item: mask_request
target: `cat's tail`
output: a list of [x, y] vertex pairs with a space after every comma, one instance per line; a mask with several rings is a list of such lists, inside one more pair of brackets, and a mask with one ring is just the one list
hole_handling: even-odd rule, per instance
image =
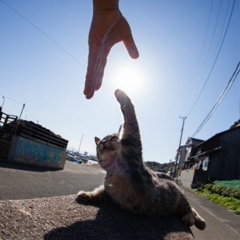
[[203, 230], [204, 230], [206, 226], [206, 222], [205, 221], [197, 212], [194, 208], [190, 208], [192, 209], [192, 211], [195, 221], [195, 225], [198, 229]]

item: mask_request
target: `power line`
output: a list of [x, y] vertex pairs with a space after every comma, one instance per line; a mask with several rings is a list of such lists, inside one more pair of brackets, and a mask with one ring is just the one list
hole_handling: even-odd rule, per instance
[[8, 99], [12, 101], [21, 105], [23, 105], [23, 103], [22, 103], [7, 96], [2, 94], [1, 92], [0, 95], [6, 99]]
[[[229, 14], [227, 14], [230, 8], [230, 0], [228, 3], [227, 9], [224, 20], [222, 26], [221, 32], [220, 32], [219, 36], [221, 36], [224, 34], [224, 27], [226, 24], [228, 17], [227, 19], [228, 15]], [[219, 37], [218, 41], [216, 45], [215, 51], [216, 53], [219, 45], [220, 45], [221, 41], [220, 42], [221, 38]], [[235, 4], [235, 0], [234, 0], [233, 4]]]
[[210, 21], [212, 14], [213, 4], [213, 0], [211, 2], [210, 12], [209, 13], [208, 19], [207, 26], [204, 38], [202, 49], [200, 56], [200, 60], [202, 57], [203, 51], [205, 47], [207, 36], [209, 31]]
[[0, 2], [1, 2], [10, 9], [24, 20], [31, 25], [38, 31], [42, 34], [49, 40], [53, 43], [61, 50], [69, 56], [76, 62], [85, 69], [87, 68], [75, 57], [67, 50], [62, 46], [55, 40], [45, 32], [42, 30], [35, 24], [27, 18], [22, 14], [16, 10], [8, 4], [2, 0], [0, 0]]
[[209, 80], [215, 66], [218, 59], [220, 53], [222, 49], [223, 44], [225, 40], [229, 27], [232, 17], [235, 4], [235, 0], [234, 0], [232, 6], [230, 14], [226, 28], [220, 45], [217, 53], [215, 57], [214, 61], [210, 70], [207, 77], [201, 90], [200, 91], [200, 92], [195, 101], [188, 115], [189, 116], [192, 112], [200, 98]]
[[222, 92], [214, 105], [203, 121], [197, 129], [192, 136], [193, 137], [197, 135], [198, 133], [203, 127], [211, 117], [216, 110], [220, 104], [231, 88], [237, 77], [240, 71], [240, 62], [238, 62], [237, 67], [236, 67], [234, 72], [231, 77], [226, 86]]
[[[212, 49], [213, 40], [215, 36], [215, 31], [216, 33], [217, 26], [219, 22], [219, 18], [222, 2], [222, 0], [221, 1], [219, 5], [217, 16], [217, 17], [214, 28], [212, 36], [208, 50], [206, 58], [207, 60], [210, 53], [211, 47]], [[223, 25], [224, 27], [224, 24]], [[221, 37], [221, 34], [220, 35]]]

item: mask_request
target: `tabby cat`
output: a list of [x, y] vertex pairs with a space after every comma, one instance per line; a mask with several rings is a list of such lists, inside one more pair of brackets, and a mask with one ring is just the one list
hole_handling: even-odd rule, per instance
[[166, 175], [154, 172], [145, 166], [142, 157], [142, 148], [140, 134], [138, 124], [135, 113], [134, 107], [129, 97], [122, 90], [116, 90], [115, 93], [116, 98], [120, 104], [124, 119], [124, 122], [118, 134], [108, 135], [101, 140], [95, 136], [95, 140], [97, 147], [97, 155], [99, 164], [106, 172], [105, 180], [103, 185], [90, 192], [80, 191], [77, 197], [77, 201], [88, 203], [97, 203], [110, 200], [116, 203], [123, 208], [131, 211], [137, 213], [149, 215], [172, 216], [179, 216], [185, 225], [190, 226], [194, 225], [201, 230], [205, 229], [206, 223], [193, 208], [191, 208], [186, 198], [174, 182], [169, 179]]

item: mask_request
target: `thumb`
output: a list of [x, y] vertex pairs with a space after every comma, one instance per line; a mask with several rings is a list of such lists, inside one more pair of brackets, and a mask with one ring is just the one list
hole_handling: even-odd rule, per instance
[[131, 58], [136, 59], [139, 57], [139, 53], [134, 41], [132, 34], [130, 34], [127, 38], [123, 40], [123, 42], [128, 52], [131, 57]]

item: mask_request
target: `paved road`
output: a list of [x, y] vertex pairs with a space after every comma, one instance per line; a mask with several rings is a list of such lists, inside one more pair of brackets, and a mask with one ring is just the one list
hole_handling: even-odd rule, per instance
[[240, 239], [240, 216], [235, 215], [231, 212], [222, 207], [196, 195], [191, 192], [190, 187], [193, 178], [194, 170], [187, 171], [182, 171], [180, 178], [183, 185], [183, 189], [190, 202], [191, 206], [195, 208], [206, 221], [208, 225], [204, 231], [200, 231], [193, 227], [192, 226], [192, 231], [196, 239], [205, 240], [223, 240], [227, 239], [232, 240]]
[[[0, 200], [15, 199], [23, 199], [45, 197], [60, 196], [74, 194], [81, 190], [90, 190], [102, 183], [105, 174], [101, 169], [77, 164], [67, 161], [64, 170], [58, 171], [48, 171], [44, 170], [40, 171], [39, 170], [25, 167], [17, 167], [11, 168], [0, 162]], [[240, 240], [240, 216], [237, 216], [223, 208], [204, 199], [194, 194], [187, 188], [183, 187], [184, 190], [191, 204], [201, 215], [207, 221], [207, 227], [203, 232], [193, 227], [191, 228], [196, 239], [199, 240], [227, 240], [225, 239], [234, 240]]]
[[240, 216], [236, 215], [222, 207], [196, 195], [191, 192], [188, 189], [184, 188], [185, 195], [187, 196], [190, 202], [191, 206], [195, 208], [199, 213], [206, 221], [207, 225], [206, 229], [204, 231], [200, 231], [194, 227], [191, 228], [194, 235], [196, 239], [203, 240], [227, 240], [225, 239], [232, 240], [240, 240]]
[[22, 199], [39, 198], [44, 197], [63, 196], [72, 194], [76, 194], [80, 190], [91, 190], [102, 183], [105, 175], [105, 173], [97, 167], [93, 166], [80, 165], [72, 162], [66, 161], [64, 170], [54, 171], [43, 170], [45, 169], [40, 170], [36, 168], [21, 166], [12, 166], [6, 163], [0, 162], [0, 200], [4, 200], [11, 199], [11, 200]]

